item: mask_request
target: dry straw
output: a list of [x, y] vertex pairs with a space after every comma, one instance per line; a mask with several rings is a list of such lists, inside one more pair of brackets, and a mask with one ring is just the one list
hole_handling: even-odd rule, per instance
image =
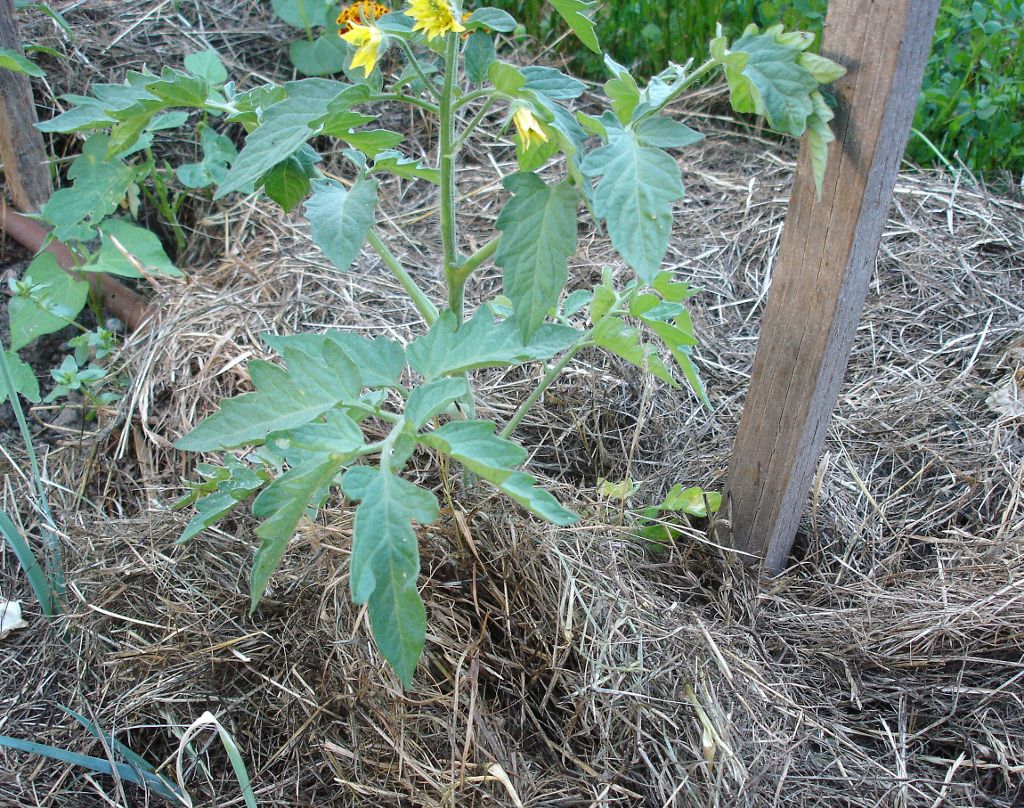
[[[339, 327], [409, 339], [418, 318], [370, 254], [348, 275], [335, 274], [311, 244], [305, 224], [256, 198], [196, 212], [189, 282], [160, 290], [160, 323], [131, 341], [122, 361], [135, 380], [117, 415], [81, 432], [41, 429], [71, 588], [69, 614], [49, 626], [41, 618], [0, 645], [0, 732], [102, 757], [104, 749], [56, 707], [71, 706], [169, 774], [185, 727], [209, 710], [239, 744], [259, 805], [420, 806], [1019, 805], [1024, 764], [1024, 446], [1020, 423], [989, 412], [984, 400], [1011, 370], [1000, 362], [1024, 337], [1024, 206], [939, 174], [901, 175], [867, 307], [798, 543], [798, 558], [785, 574], [758, 587], [693, 530], [667, 556], [653, 556], [630, 537], [618, 507], [596, 500], [596, 478], [631, 476], [643, 482], [639, 498], [654, 500], [675, 482], [720, 487], [739, 414], [784, 216], [793, 163], [755, 136], [730, 132], [705, 115], [711, 137], [683, 166], [689, 190], [668, 261], [705, 290], [693, 303], [713, 416], [598, 353], [582, 355], [517, 434], [564, 501], [587, 516], [577, 528], [554, 530], [480, 490], [460, 491], [458, 475], [429, 479], [449, 512], [420, 536], [430, 632], [414, 690], [402, 694], [369, 644], [364, 615], [350, 604], [346, 588], [353, 513], [339, 504], [300, 530], [257, 615], [248, 618], [244, 576], [253, 546], [252, 521], [241, 515], [183, 549], [172, 546], [187, 517], [165, 510], [190, 469], [169, 444], [225, 396], [246, 387], [245, 360], [264, 354], [259, 332]], [[223, 50], [236, 71], [276, 72], [267, 43], [282, 37], [255, 3], [102, 3], [63, 3], [92, 79], [145, 52], [152, 66], [209, 43]], [[110, 781], [18, 753], [0, 751], [0, 804], [16, 806], [104, 805], [118, 793]], [[458, 181], [480, 224], [465, 231], [482, 244], [501, 205], [498, 178], [511, 169], [511, 150], [485, 142]], [[201, 737], [181, 764], [188, 789], [215, 805], [241, 804], [229, 762], [215, 736]], [[397, 183], [384, 192], [389, 228], [417, 236], [433, 211], [431, 190]], [[527, 389], [516, 372], [494, 372], [478, 380], [486, 418], [507, 419]], [[612, 252], [603, 238], [589, 234], [574, 278], [592, 283]], [[437, 246], [422, 240], [419, 251], [402, 257], [428, 289], [438, 290]], [[0, 584], [6, 597], [32, 598], [10, 554], [0, 557]], [[409, 150], [428, 150], [431, 137], [413, 119], [388, 123], [412, 132]], [[2, 501], [7, 509], [25, 500], [24, 481], [8, 473]], [[477, 290], [493, 291], [501, 278], [489, 270]], [[125, 784], [126, 806], [144, 798]]]

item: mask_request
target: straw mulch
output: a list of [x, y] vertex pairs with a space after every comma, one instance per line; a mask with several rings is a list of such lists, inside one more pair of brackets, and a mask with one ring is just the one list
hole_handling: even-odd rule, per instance
[[[789, 570], [760, 583], [723, 557], [696, 525], [666, 554], [655, 554], [631, 536], [629, 509], [597, 497], [596, 480], [630, 476], [643, 484], [632, 506], [656, 499], [675, 482], [721, 488], [782, 228], [793, 165], [774, 145], [694, 117], [710, 138], [683, 162], [689, 195], [680, 212], [667, 265], [705, 289], [692, 303], [713, 413], [601, 353], [580, 356], [516, 435], [533, 452], [530, 467], [585, 518], [575, 528], [554, 529], [417, 456], [411, 473], [447, 506], [439, 522], [420, 531], [429, 638], [413, 689], [402, 693], [371, 644], [364, 614], [349, 602], [347, 584], [353, 510], [337, 500], [300, 529], [260, 609], [250, 617], [246, 591], [255, 522], [243, 512], [184, 547], [173, 546], [189, 515], [167, 509], [196, 460], [169, 447], [223, 397], [247, 389], [246, 360], [267, 354], [257, 334], [337, 327], [409, 340], [420, 330], [416, 314], [369, 250], [342, 276], [313, 247], [301, 215], [284, 216], [263, 198], [198, 210], [189, 280], [154, 290], [159, 323], [128, 340], [122, 367], [134, 380], [117, 413], [58, 437], [45, 462], [63, 535], [71, 612], [49, 626], [29, 609], [30, 627], [0, 643], [0, 732], [104, 758], [104, 747], [58, 710], [59, 703], [85, 714], [154, 764], [173, 758], [181, 728], [210, 709], [243, 750], [261, 806], [414, 806], [1019, 805], [1024, 798], [1024, 446], [1020, 419], [994, 413], [985, 402], [1024, 362], [1024, 206], [938, 173], [901, 175], [853, 356]], [[130, 785], [17, 753], [0, 750], [0, 804], [15, 806], [133, 806], [161, 802]], [[385, 230], [413, 239], [400, 255], [430, 292], [439, 292], [431, 189], [394, 183], [384, 193]], [[486, 239], [503, 199], [498, 179], [513, 168], [497, 120], [459, 180], [469, 211], [466, 245]], [[186, 753], [186, 785], [200, 805], [241, 805], [226, 757], [212, 736], [193, 743]], [[506, 419], [537, 377], [535, 370], [482, 373], [476, 379], [483, 417]], [[606, 240], [582, 233], [571, 283], [587, 287], [606, 263], [622, 271]], [[32, 524], [23, 476], [7, 469], [2, 504]], [[32, 598], [12, 555], [0, 555], [0, 586], [5, 597]], [[235, 3], [241, 33], [264, 20], [255, 4]], [[489, 267], [472, 289], [476, 300], [497, 290], [501, 275]], [[430, 150], [430, 133], [413, 127], [408, 149]]]

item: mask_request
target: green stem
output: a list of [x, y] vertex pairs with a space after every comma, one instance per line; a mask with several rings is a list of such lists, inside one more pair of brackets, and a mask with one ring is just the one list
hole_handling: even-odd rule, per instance
[[400, 45], [405, 53], [408, 61], [412, 66], [418, 77], [424, 85], [426, 92], [437, 101], [438, 95], [436, 88], [428, 78], [414, 52], [409, 44], [405, 39], [399, 38]]
[[482, 88], [466, 94], [453, 104], [453, 111], [458, 109], [480, 98], [489, 96], [493, 97], [496, 91], [492, 88]]
[[501, 236], [499, 234], [491, 239], [482, 247], [462, 262], [453, 274], [455, 280], [460, 281], [464, 284], [468, 278], [475, 270], [495, 253], [499, 244]]
[[566, 352], [557, 363], [549, 367], [537, 386], [518, 408], [501, 432], [499, 437], [508, 438], [548, 388], [580, 350], [589, 345], [589, 332], [575, 345]]
[[714, 59], [710, 59], [701, 65], [692, 73], [681, 79], [671, 92], [658, 106], [647, 111], [641, 118], [642, 119], [656, 114], [681, 96], [684, 91], [688, 89], [716, 68], [718, 64]]
[[444, 62], [444, 84], [439, 108], [440, 126], [439, 159], [440, 183], [440, 217], [445, 276], [449, 286], [449, 307], [456, 315], [458, 324], [462, 322], [465, 279], [459, 282], [457, 278], [459, 259], [457, 248], [457, 235], [454, 208], [455, 203], [454, 140], [454, 124], [453, 103], [459, 42], [458, 34], [453, 32], [447, 34]]
[[430, 102], [401, 93], [381, 93], [369, 95], [368, 102], [385, 101], [397, 101], [406, 103], [423, 109], [434, 114], [438, 114], [439, 110], [438, 106]]
[[494, 94], [486, 99], [484, 103], [467, 125], [456, 142], [454, 148], [456, 152], [460, 150], [493, 104], [495, 100]]
[[42, 531], [50, 551], [48, 562], [50, 568], [48, 578], [58, 598], [63, 599], [65, 590], [61, 552], [55, 528], [56, 524], [52, 513], [31, 436], [7, 360], [4, 344], [0, 343], [0, 377], [7, 392], [29, 459], [33, 481], [37, 490], [38, 506], [44, 517]]
[[366, 236], [371, 247], [378, 253], [386, 267], [390, 270], [410, 297], [428, 327], [434, 324], [439, 314], [437, 308], [409, 274], [375, 231], [371, 229]]

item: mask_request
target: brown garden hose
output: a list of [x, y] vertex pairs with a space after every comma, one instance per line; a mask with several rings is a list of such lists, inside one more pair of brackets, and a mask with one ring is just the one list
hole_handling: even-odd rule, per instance
[[[105, 310], [125, 323], [127, 330], [136, 331], [149, 315], [148, 307], [141, 297], [116, 279], [104, 273], [84, 273], [93, 293], [99, 295]], [[0, 230], [34, 253], [39, 251], [45, 241], [47, 230], [37, 222], [15, 211], [0, 198]], [[66, 245], [54, 240], [45, 248], [56, 257], [59, 265], [70, 274], [79, 277], [73, 270], [81, 264]]]

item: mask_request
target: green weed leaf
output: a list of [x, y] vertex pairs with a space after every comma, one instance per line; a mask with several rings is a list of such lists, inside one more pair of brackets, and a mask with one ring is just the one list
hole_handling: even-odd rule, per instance
[[187, 71], [206, 80], [209, 85], [219, 86], [224, 84], [228, 78], [228, 72], [216, 51], [212, 49], [186, 55], [184, 59], [184, 65]]
[[[158, 237], [147, 229], [120, 219], [107, 219], [99, 226], [102, 242], [96, 261], [83, 267], [84, 271], [103, 272], [124, 277], [137, 278], [143, 277], [136, 265], [143, 267], [147, 274], [178, 277], [183, 274], [169, 259]], [[114, 243], [114, 239], [134, 260], [130, 260]]]
[[[30, 366], [21, 360], [16, 352], [12, 351], [5, 351], [5, 356], [14, 385], [14, 392], [19, 393], [33, 403], [40, 403], [40, 392], [38, 380]], [[0, 386], [0, 405], [8, 399], [8, 389], [4, 386]]]
[[515, 314], [524, 341], [530, 339], [544, 321], [549, 311], [555, 307], [567, 279], [567, 258], [575, 252], [577, 241], [576, 208], [579, 202], [576, 190], [565, 181], [549, 186], [533, 173], [517, 173], [505, 178], [503, 184], [514, 196], [507, 202], [496, 222], [496, 228], [502, 232], [494, 262], [503, 269], [504, 292], [513, 302]]
[[606, 113], [602, 120], [608, 130], [608, 144], [588, 154], [581, 168], [588, 177], [601, 177], [593, 193], [594, 210], [597, 216], [605, 220], [614, 246], [643, 282], [650, 283], [656, 276], [668, 246], [672, 223], [672, 203], [685, 195], [680, 169], [673, 158], [659, 148], [642, 145], [635, 133], [620, 126], [613, 116]]
[[526, 451], [516, 444], [495, 434], [495, 423], [487, 421], [457, 421], [448, 423], [430, 433], [418, 436], [417, 441], [457, 460], [472, 472], [493, 485], [521, 505], [547, 521], [560, 525], [568, 525], [578, 520], [578, 516], [565, 508], [545, 489], [536, 487], [536, 477], [513, 469], [526, 461]]
[[176, 170], [178, 179], [185, 187], [196, 189], [222, 183], [227, 175], [229, 165], [238, 157], [238, 152], [230, 139], [218, 133], [211, 127], [201, 123], [198, 128], [203, 155], [202, 162], [180, 165]]
[[495, 61], [495, 50], [492, 36], [483, 31], [476, 31], [469, 36], [464, 51], [464, 66], [467, 78], [474, 84], [482, 84], [487, 78], [489, 66]]
[[313, 184], [313, 193], [305, 205], [305, 212], [310, 224], [313, 240], [340, 271], [348, 270], [358, 255], [373, 223], [377, 201], [378, 180], [359, 180], [349, 190], [332, 181], [319, 181]]
[[[225, 467], [215, 467], [201, 463], [197, 470], [208, 478], [208, 482], [198, 485], [193, 493], [176, 502], [174, 508], [183, 507], [194, 502], [197, 511], [176, 543], [181, 544], [186, 543], [223, 518], [240, 503], [246, 500], [262, 487], [269, 479], [266, 472], [253, 470], [229, 454], [224, 457]], [[205, 496], [197, 495], [205, 491]]]
[[11, 350], [17, 351], [38, 337], [61, 330], [74, 321], [85, 304], [88, 293], [88, 284], [73, 277], [61, 269], [52, 253], [45, 252], [40, 254], [31, 262], [22, 278], [15, 286], [15, 295], [9, 300], [9, 314], [11, 338]]
[[5, 69], [13, 72], [36, 77], [41, 77], [45, 76], [45, 72], [35, 64], [15, 50], [8, 48], [0, 48], [0, 69]]
[[433, 494], [383, 469], [360, 466], [350, 469], [344, 476], [342, 486], [347, 497], [361, 502], [356, 509], [350, 576], [352, 596], [354, 603], [368, 603], [371, 628], [378, 647], [405, 686], [409, 685], [425, 639], [425, 609], [416, 587], [420, 567], [418, 547], [412, 523], [431, 524], [439, 515], [439, 506]]
[[501, 9], [490, 7], [481, 7], [472, 12], [465, 24], [466, 28], [470, 30], [481, 27], [503, 33], [510, 33], [516, 29], [516, 20], [509, 14]]
[[293, 41], [289, 48], [289, 55], [292, 63], [301, 74], [308, 76], [321, 76], [341, 73], [349, 62], [351, 57], [351, 49], [335, 32], [328, 30], [312, 41], [303, 38]]
[[264, 176], [263, 187], [268, 196], [278, 204], [286, 213], [291, 211], [300, 202], [305, 198], [309, 191], [310, 181], [306, 170], [301, 161], [294, 154], [275, 166]]

